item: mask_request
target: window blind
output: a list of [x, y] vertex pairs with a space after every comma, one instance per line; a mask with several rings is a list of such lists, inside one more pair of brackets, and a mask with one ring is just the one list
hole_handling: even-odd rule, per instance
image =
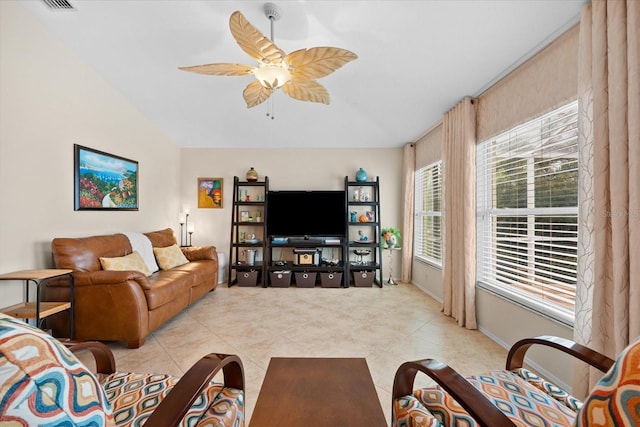
[[577, 101], [565, 106], [508, 131], [477, 146], [477, 277], [479, 284], [544, 314], [569, 324], [573, 324], [576, 282], [578, 209], [578, 190]]
[[441, 205], [442, 189], [441, 166], [442, 162], [439, 161], [422, 168], [416, 171], [415, 182], [415, 231], [414, 252], [416, 256], [437, 265], [441, 265], [442, 261]]

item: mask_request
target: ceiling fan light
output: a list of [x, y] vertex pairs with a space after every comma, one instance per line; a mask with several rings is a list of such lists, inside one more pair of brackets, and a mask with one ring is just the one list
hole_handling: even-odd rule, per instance
[[282, 86], [291, 80], [291, 74], [285, 65], [261, 64], [254, 70], [253, 74], [263, 87], [268, 88], [276, 89]]

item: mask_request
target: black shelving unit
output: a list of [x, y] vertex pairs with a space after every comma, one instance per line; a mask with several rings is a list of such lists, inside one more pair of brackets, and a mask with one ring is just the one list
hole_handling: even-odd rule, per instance
[[[344, 181], [346, 213], [344, 236], [330, 241], [312, 236], [307, 240], [295, 239], [285, 239], [281, 242], [273, 241], [266, 226], [268, 207], [269, 180], [266, 176], [263, 181], [242, 181], [236, 176], [234, 180], [228, 275], [228, 286], [281, 286], [277, 283], [273, 283], [269, 274], [283, 271], [290, 272], [289, 280], [295, 283], [294, 278], [298, 272], [316, 276], [315, 283], [306, 282], [305, 287], [318, 283], [324, 287], [338, 287], [383, 285], [383, 275], [380, 228], [380, 202], [379, 177], [367, 182], [352, 181], [346, 176]], [[311, 254], [318, 250], [319, 261], [307, 264], [290, 261], [290, 252], [285, 258], [283, 251], [303, 251], [308, 248]], [[253, 264], [247, 255], [251, 250], [256, 255]], [[335, 280], [325, 280], [327, 275], [336, 275]], [[326, 256], [326, 250], [332, 251], [331, 256]], [[351, 217], [351, 212], [355, 213], [355, 217]], [[254, 234], [256, 239], [249, 239]], [[339, 274], [341, 279], [337, 280]]]
[[[243, 286], [266, 286], [266, 267], [267, 263], [266, 238], [267, 195], [269, 190], [269, 180], [266, 176], [260, 181], [241, 181], [236, 175], [234, 179], [229, 259], [228, 268], [228, 286], [230, 287], [236, 284]], [[253, 250], [253, 263], [248, 262], [252, 259], [251, 252]]]
[[345, 265], [345, 275], [351, 284], [358, 286], [370, 286], [374, 284], [383, 287], [383, 275], [380, 228], [381, 221], [380, 214], [380, 201], [379, 176], [374, 180], [365, 182], [355, 181], [350, 181], [348, 176], [345, 176], [345, 194], [348, 218], [347, 223], [345, 253], [344, 259]]

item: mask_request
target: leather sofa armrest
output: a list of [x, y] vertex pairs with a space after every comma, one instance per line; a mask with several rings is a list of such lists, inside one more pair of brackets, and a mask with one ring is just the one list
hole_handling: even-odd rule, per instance
[[206, 260], [218, 260], [217, 252], [215, 246], [208, 245], [210, 246], [197, 246], [185, 247], [181, 248], [185, 256], [189, 261]]
[[146, 277], [143, 273], [136, 271], [124, 271], [98, 270], [100, 271], [78, 273], [74, 275], [76, 286], [89, 285], [105, 285], [116, 284], [128, 281], [137, 281], [142, 287], [146, 283], [148, 286], [148, 281]]

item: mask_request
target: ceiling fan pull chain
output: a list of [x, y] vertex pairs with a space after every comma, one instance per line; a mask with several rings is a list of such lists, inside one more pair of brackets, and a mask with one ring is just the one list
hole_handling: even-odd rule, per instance
[[267, 102], [267, 112], [266, 114], [267, 118], [271, 118], [273, 120], [275, 119], [274, 112], [274, 105], [273, 100], [271, 97]]

